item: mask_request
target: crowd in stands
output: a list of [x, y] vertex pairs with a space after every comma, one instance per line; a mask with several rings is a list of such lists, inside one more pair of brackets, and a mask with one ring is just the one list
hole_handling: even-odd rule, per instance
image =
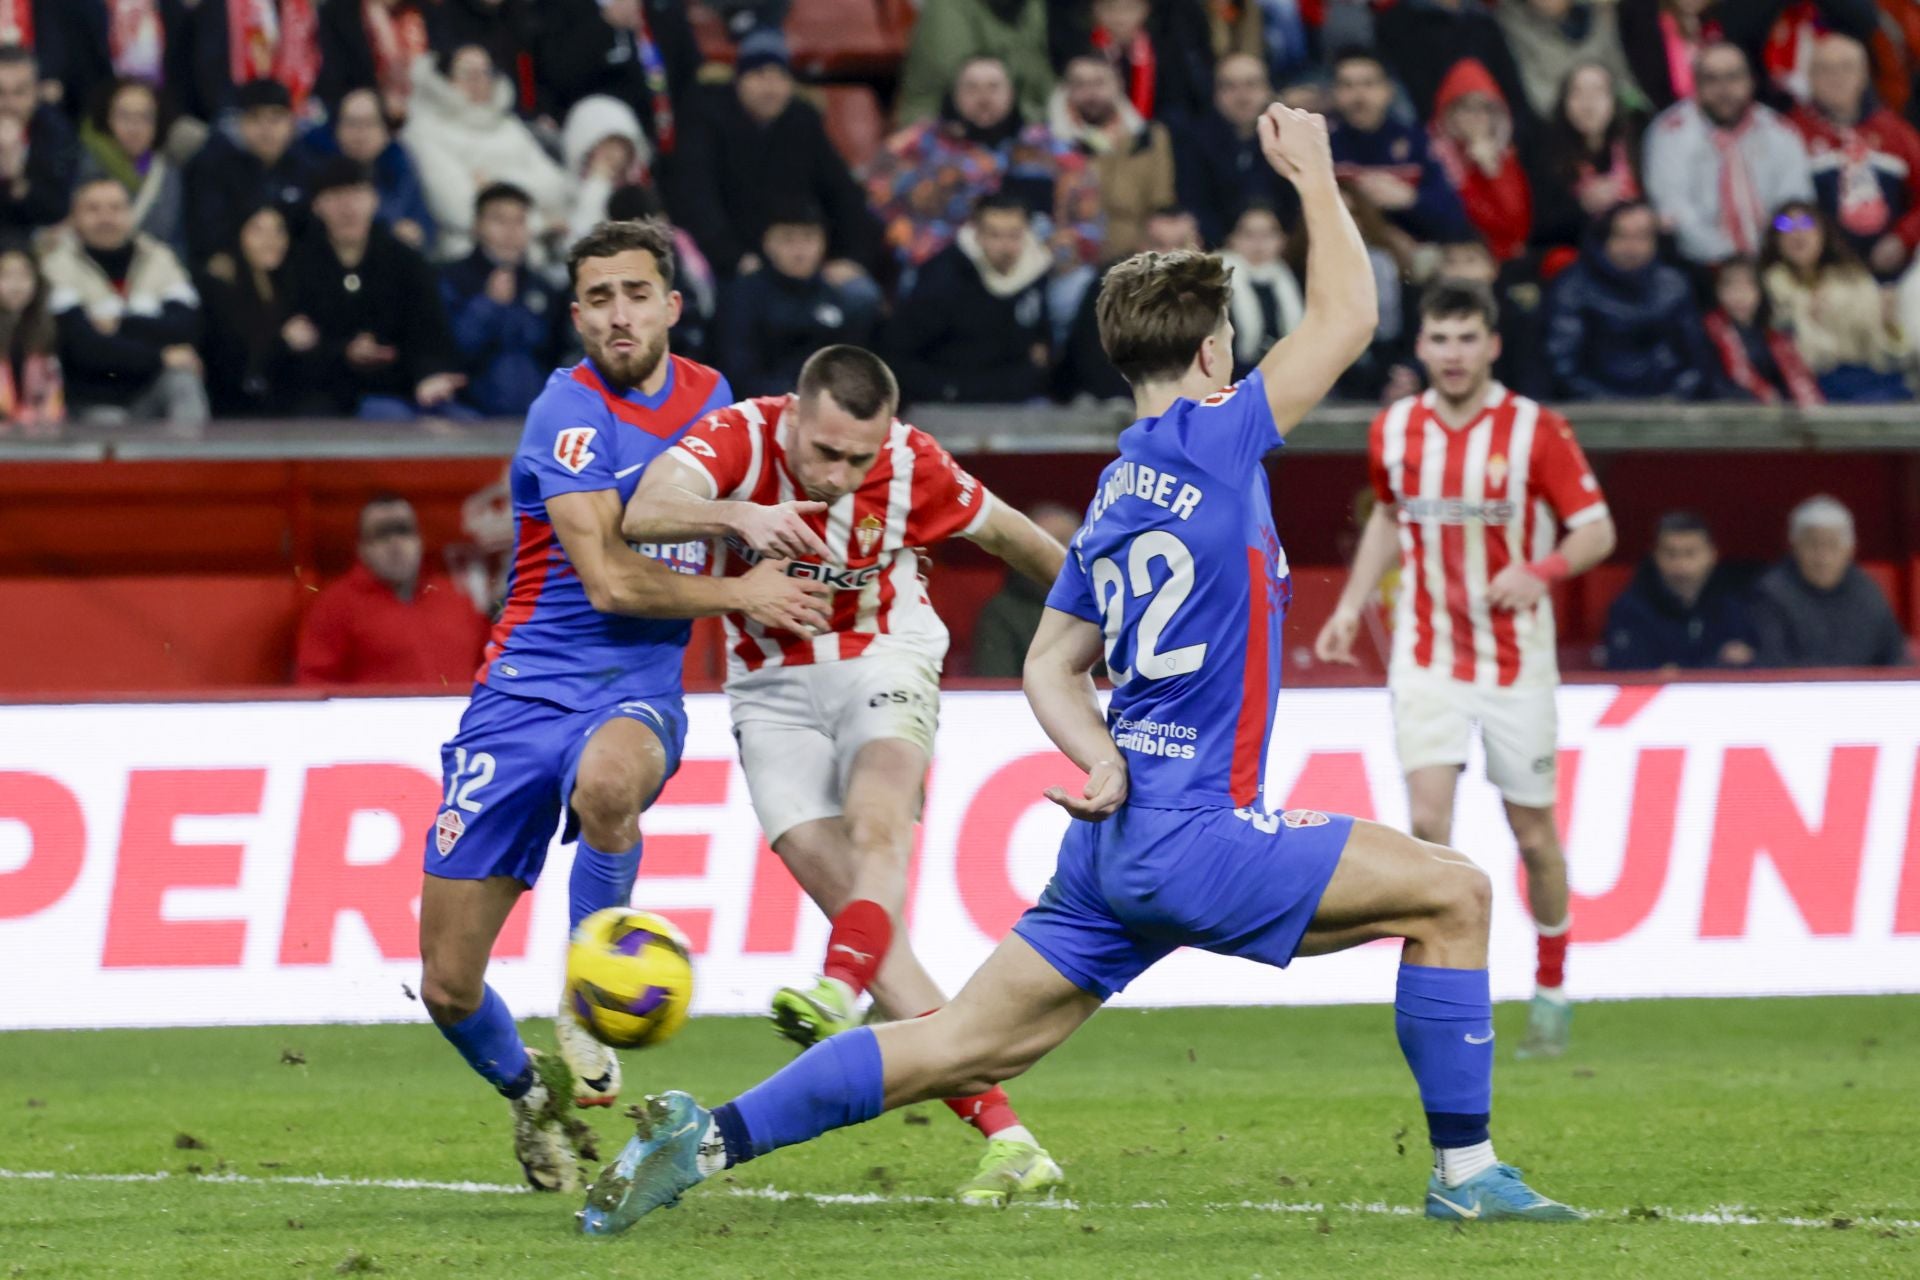
[[1373, 256], [1382, 324], [1337, 393], [1372, 401], [1420, 386], [1409, 330], [1415, 291], [1445, 273], [1487, 279], [1507, 307], [1502, 379], [1543, 399], [1882, 403], [1911, 400], [1920, 372], [1920, 0], [924, 0], [890, 93], [893, 132], [868, 147], [835, 137], [780, 28], [788, 0], [720, 0], [732, 45], [706, 54], [679, 0], [0, 0], [0, 406], [8, 433], [49, 433], [65, 418], [192, 425], [208, 416], [516, 416], [572, 345], [558, 269], [567, 241], [608, 215], [660, 212], [678, 227], [689, 304], [676, 341], [752, 391], [778, 390], [807, 352], [828, 341], [874, 342], [893, 358], [914, 401], [1006, 403], [1120, 394], [1093, 334], [1092, 303], [1103, 270], [1136, 250], [1196, 244], [1231, 254], [1242, 361], [1299, 323], [1307, 254], [1291, 190], [1260, 159], [1253, 122], [1271, 99], [1327, 113], [1344, 188]]

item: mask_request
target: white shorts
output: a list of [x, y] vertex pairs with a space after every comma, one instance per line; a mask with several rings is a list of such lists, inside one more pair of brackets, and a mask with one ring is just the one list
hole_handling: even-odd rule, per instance
[[1393, 674], [1389, 680], [1398, 755], [1404, 772], [1432, 766], [1462, 766], [1467, 762], [1470, 736], [1477, 723], [1485, 753], [1487, 776], [1509, 803], [1533, 809], [1552, 806], [1556, 798], [1557, 754], [1556, 689], [1552, 684], [1486, 688], [1422, 670]]
[[840, 815], [850, 768], [860, 748], [873, 741], [895, 738], [917, 745], [931, 757], [938, 720], [938, 663], [923, 655], [893, 652], [807, 665], [766, 667], [730, 680], [727, 686], [735, 735], [757, 817], [770, 844], [801, 823]]

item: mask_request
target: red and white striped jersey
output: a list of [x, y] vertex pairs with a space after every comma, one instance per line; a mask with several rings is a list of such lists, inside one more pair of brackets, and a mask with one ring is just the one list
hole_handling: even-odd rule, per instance
[[1557, 541], [1555, 518], [1570, 529], [1607, 515], [1605, 500], [1567, 421], [1550, 410], [1493, 382], [1482, 411], [1464, 427], [1449, 427], [1434, 410], [1435, 392], [1396, 401], [1373, 420], [1368, 448], [1372, 485], [1378, 501], [1397, 505], [1403, 563], [1390, 670], [1424, 669], [1484, 687], [1555, 682], [1558, 674], [1551, 598], [1519, 612], [1491, 608], [1488, 584], [1509, 564], [1531, 562], [1551, 552]]
[[[911, 651], [941, 662], [949, 640], [946, 628], [930, 604], [921, 571], [923, 549], [954, 535], [973, 534], [985, 521], [995, 500], [932, 437], [895, 419], [879, 457], [859, 488], [807, 520], [834, 554], [831, 563], [800, 559], [790, 563], [789, 574], [823, 581], [835, 588], [831, 630], [810, 638], [766, 629], [737, 612], [725, 617], [731, 676], [773, 665], [797, 665], [854, 658], [869, 651]], [[709, 481], [711, 498], [771, 504], [806, 498], [788, 463], [793, 396], [751, 399], [708, 414], [670, 452]], [[743, 575], [758, 558], [743, 544], [730, 538], [717, 556], [720, 574]]]

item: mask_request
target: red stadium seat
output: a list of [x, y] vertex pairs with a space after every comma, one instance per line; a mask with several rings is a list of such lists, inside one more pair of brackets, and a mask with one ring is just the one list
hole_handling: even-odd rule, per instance
[[826, 132], [836, 150], [849, 167], [857, 173], [864, 168], [881, 147], [886, 137], [886, 120], [877, 96], [872, 88], [863, 84], [830, 84], [822, 87], [819, 94]]

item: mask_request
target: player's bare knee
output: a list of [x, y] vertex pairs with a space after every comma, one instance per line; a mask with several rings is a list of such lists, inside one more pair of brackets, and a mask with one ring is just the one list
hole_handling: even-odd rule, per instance
[[903, 850], [910, 845], [912, 824], [910, 819], [903, 824], [892, 815], [861, 814], [848, 816], [849, 834], [853, 848], [859, 855], [897, 860]]
[[607, 851], [623, 851], [630, 846], [638, 831], [637, 785], [627, 777], [601, 775], [593, 778], [582, 777], [576, 784], [570, 804], [580, 821], [583, 834], [590, 844]]
[[441, 1025], [452, 1025], [466, 1019], [478, 1010], [484, 998], [485, 985], [483, 976], [478, 978], [450, 974], [437, 969], [430, 964], [423, 973], [420, 996], [434, 1021]]
[[1471, 934], [1484, 935], [1490, 926], [1493, 893], [1491, 878], [1480, 867], [1464, 861], [1447, 863], [1443, 890], [1445, 905], [1441, 915], [1450, 930], [1465, 935]]

